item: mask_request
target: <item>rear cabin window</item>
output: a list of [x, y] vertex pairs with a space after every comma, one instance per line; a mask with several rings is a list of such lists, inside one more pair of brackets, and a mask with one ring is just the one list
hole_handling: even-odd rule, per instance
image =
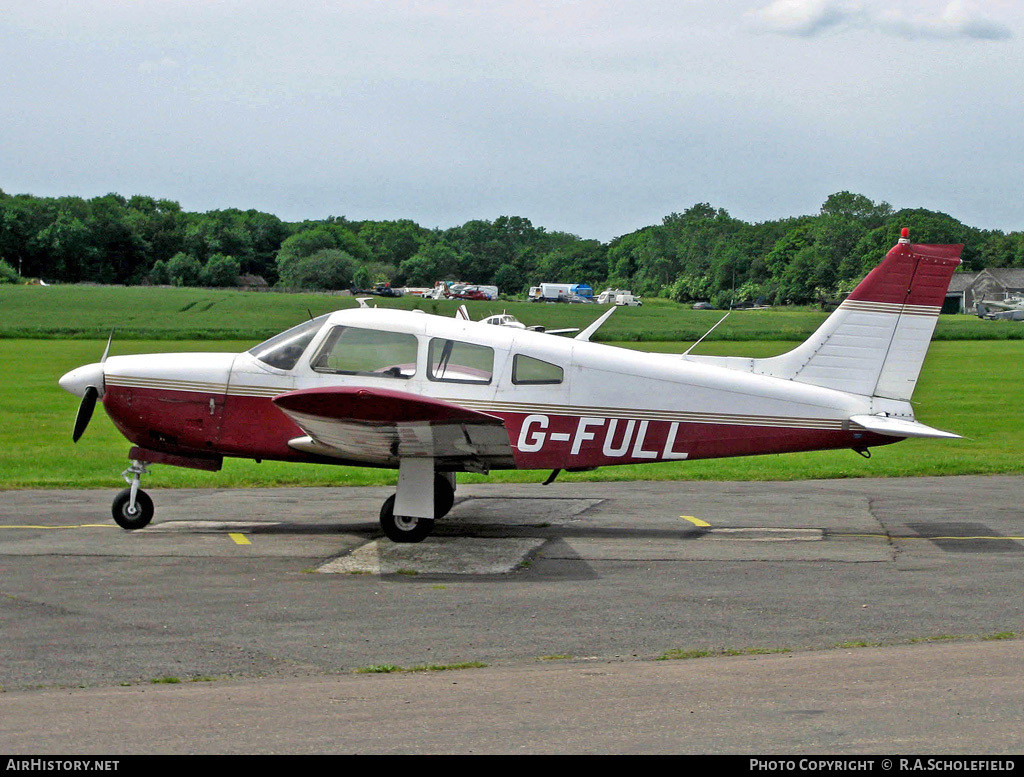
[[493, 372], [494, 352], [490, 347], [441, 338], [433, 338], [429, 343], [428, 378], [433, 381], [465, 383], [487, 384], [491, 382]]
[[332, 329], [310, 365], [315, 372], [407, 379], [416, 374], [417, 338], [411, 334], [340, 326]]
[[549, 385], [562, 383], [564, 373], [561, 367], [526, 355], [516, 354], [513, 360], [512, 382], [517, 385]]

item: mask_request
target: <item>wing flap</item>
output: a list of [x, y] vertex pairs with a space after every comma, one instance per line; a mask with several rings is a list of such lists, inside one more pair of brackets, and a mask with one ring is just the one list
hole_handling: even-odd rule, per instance
[[502, 419], [448, 402], [401, 392], [379, 389], [339, 387], [300, 390], [280, 395], [272, 401], [309, 436], [290, 441], [291, 447], [310, 453], [358, 462], [392, 466], [404, 457], [433, 458], [442, 464], [475, 470], [512, 466], [512, 450]]

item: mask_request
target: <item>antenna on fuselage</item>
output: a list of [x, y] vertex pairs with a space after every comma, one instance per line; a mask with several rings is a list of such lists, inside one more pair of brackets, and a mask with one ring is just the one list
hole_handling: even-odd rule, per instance
[[616, 310], [618, 306], [613, 306], [605, 313], [585, 329], [575, 336], [574, 340], [589, 341], [591, 336], [595, 333]]
[[686, 351], [681, 354], [680, 358], [684, 358], [686, 356], [704, 339], [730, 315], [731, 311], [729, 311], [713, 326], [700, 338], [689, 347]]

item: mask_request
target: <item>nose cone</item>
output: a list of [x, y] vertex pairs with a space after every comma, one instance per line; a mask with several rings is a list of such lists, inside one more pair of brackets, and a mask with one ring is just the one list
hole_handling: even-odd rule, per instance
[[87, 388], [93, 385], [102, 396], [104, 389], [104, 371], [102, 363], [94, 363], [74, 369], [62, 376], [59, 381], [60, 387], [72, 394], [79, 397], [83, 397]]

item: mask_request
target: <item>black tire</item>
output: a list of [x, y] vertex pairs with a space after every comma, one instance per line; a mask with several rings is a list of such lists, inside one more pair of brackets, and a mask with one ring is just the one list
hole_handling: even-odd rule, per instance
[[380, 513], [380, 522], [382, 530], [388, 538], [397, 543], [415, 543], [420, 542], [430, 535], [434, 526], [434, 520], [430, 519], [398, 516], [394, 516], [394, 505], [397, 495], [391, 495], [383, 504]]
[[454, 505], [455, 493], [453, 486], [442, 474], [438, 473], [435, 476], [434, 491], [435, 519], [439, 519], [447, 515]]
[[136, 505], [134, 514], [128, 510], [131, 498], [131, 492], [130, 488], [122, 491], [116, 496], [112, 506], [112, 514], [115, 521], [121, 528], [131, 531], [141, 529], [150, 523], [154, 514], [154, 506], [151, 498], [144, 491], [139, 490], [136, 495]]

